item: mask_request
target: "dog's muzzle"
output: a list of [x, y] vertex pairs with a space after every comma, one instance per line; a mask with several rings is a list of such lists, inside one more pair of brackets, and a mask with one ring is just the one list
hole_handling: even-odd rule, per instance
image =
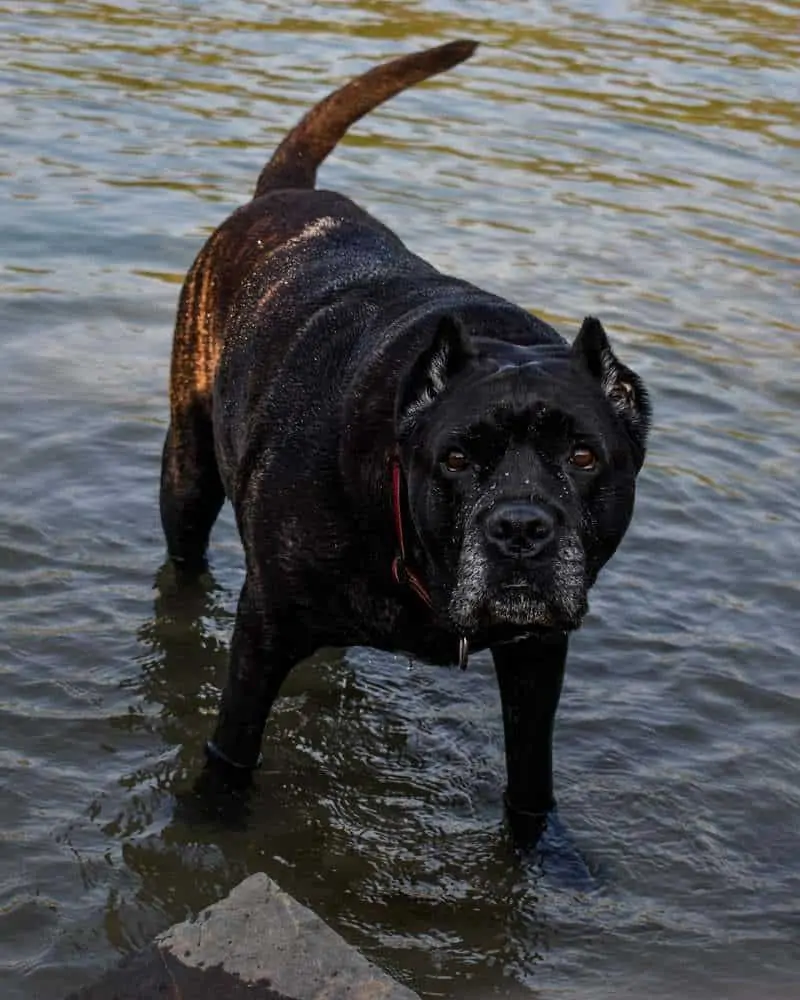
[[453, 624], [468, 636], [482, 627], [507, 625], [517, 628], [577, 628], [587, 608], [587, 586], [584, 549], [577, 531], [559, 526], [556, 513], [543, 503], [514, 498], [474, 511], [467, 524], [449, 609]]

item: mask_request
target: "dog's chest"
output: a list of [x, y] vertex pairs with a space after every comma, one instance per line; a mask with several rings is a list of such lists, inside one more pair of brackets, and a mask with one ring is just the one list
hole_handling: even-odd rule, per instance
[[329, 623], [335, 634], [325, 638], [332, 645], [363, 645], [389, 652], [402, 653], [436, 664], [455, 664], [458, 656], [458, 637], [441, 627], [430, 610], [413, 594], [377, 592], [368, 580], [353, 579], [329, 606], [336, 620]]

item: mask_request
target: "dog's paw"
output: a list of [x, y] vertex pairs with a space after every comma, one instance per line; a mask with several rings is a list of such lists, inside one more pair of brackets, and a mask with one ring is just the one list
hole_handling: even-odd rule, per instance
[[209, 755], [205, 765], [191, 787], [176, 794], [176, 817], [189, 825], [211, 825], [230, 830], [241, 830], [245, 828], [250, 814], [250, 791], [252, 784], [252, 772], [248, 769], [232, 768], [222, 761]]
[[545, 813], [533, 813], [515, 809], [506, 805], [506, 818], [514, 849], [521, 862], [535, 866], [543, 878], [558, 888], [584, 893], [595, 892], [599, 887], [598, 880], [555, 809]]
[[568, 829], [561, 820], [557, 811], [553, 810], [547, 817], [547, 822], [536, 847], [543, 876], [552, 884], [563, 889], [581, 893], [594, 893], [601, 887], [595, 872], [593, 873], [587, 860], [578, 847]]

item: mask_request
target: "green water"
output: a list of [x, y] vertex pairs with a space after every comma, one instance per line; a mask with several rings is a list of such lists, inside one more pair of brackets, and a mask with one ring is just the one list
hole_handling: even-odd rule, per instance
[[[792, 997], [800, 979], [800, 681], [798, 675], [800, 464], [800, 249], [800, 5], [710, 0], [470, 0], [166, 3], [0, 2], [0, 372], [0, 995], [6, 1000], [58, 1000], [163, 928], [221, 896], [247, 873], [263, 869], [425, 998]], [[489, 659], [476, 657], [464, 675], [358, 649], [317, 658], [294, 671], [267, 730], [266, 757], [245, 829], [226, 831], [183, 821], [174, 795], [191, 783], [218, 699], [243, 560], [228, 511], [213, 537], [212, 576], [202, 591], [180, 595], [157, 573], [164, 559], [156, 498], [172, 322], [180, 281], [206, 234], [249, 194], [266, 155], [312, 101], [376, 60], [466, 34], [485, 43], [472, 62], [395, 101], [361, 123], [323, 170], [321, 183], [352, 194], [430, 261], [531, 308], [571, 336], [586, 312], [601, 315], [622, 357], [650, 381], [657, 417], [633, 530], [596, 589], [590, 619], [575, 641], [557, 731], [557, 780], [562, 815], [598, 877], [598, 891], [581, 894], [512, 861], [500, 826], [503, 761], [499, 706]]]

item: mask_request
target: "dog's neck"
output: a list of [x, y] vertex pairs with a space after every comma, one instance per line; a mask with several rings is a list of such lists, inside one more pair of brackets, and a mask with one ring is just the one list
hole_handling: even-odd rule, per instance
[[[391, 502], [397, 549], [391, 568], [393, 578], [398, 585], [408, 587], [428, 608], [433, 609], [433, 603], [428, 590], [417, 572], [408, 566], [406, 558], [406, 539], [403, 512], [403, 483], [404, 475], [399, 455], [396, 450], [389, 458]], [[460, 636], [458, 644], [458, 662], [461, 669], [466, 670], [469, 653], [469, 645], [466, 636]]]

